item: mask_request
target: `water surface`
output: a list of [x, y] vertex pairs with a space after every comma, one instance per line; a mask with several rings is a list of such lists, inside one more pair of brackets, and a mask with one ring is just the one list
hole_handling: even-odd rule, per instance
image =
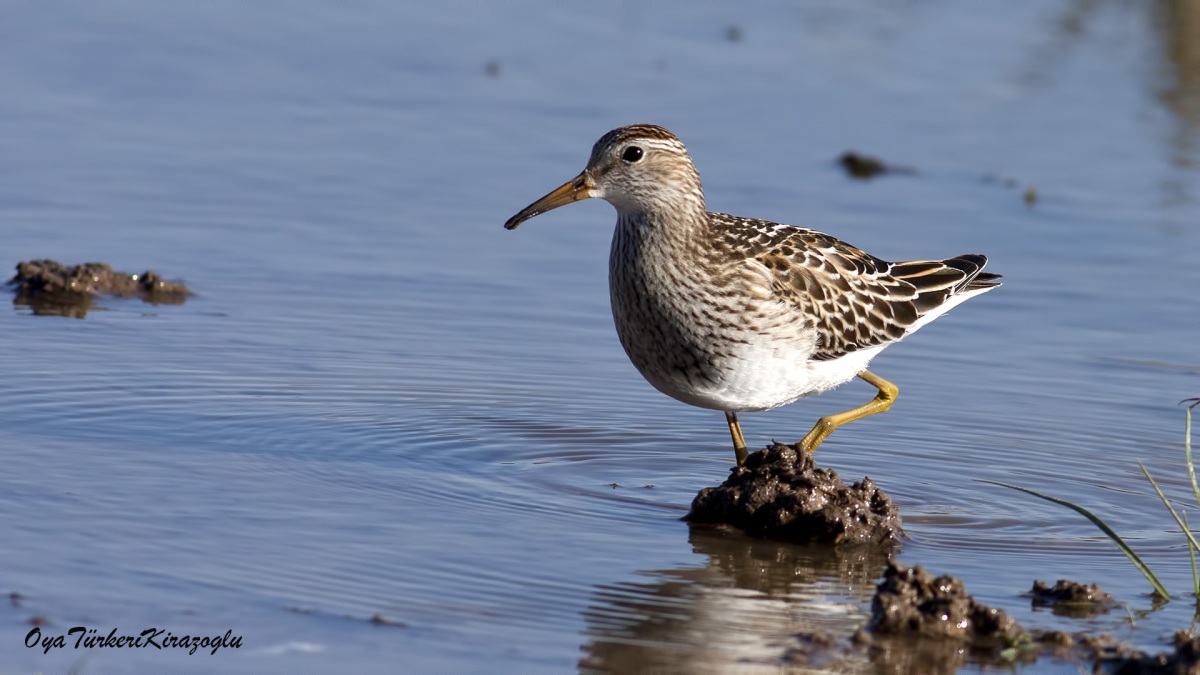
[[[1180, 595], [1191, 585], [1185, 548], [1141, 477], [1139, 460], [1183, 499], [1181, 398], [1199, 395], [1200, 103], [1196, 33], [1177, 4], [1046, 3], [1038, 7], [941, 3], [767, 3], [744, 9], [629, 2], [578, 8], [548, 4], [254, 4], [218, 1], [186, 6], [144, 2], [14, 7], [0, 30], [0, 226], [9, 262], [44, 257], [180, 276], [199, 294], [181, 307], [107, 301], [81, 319], [35, 316], [22, 306], [0, 315], [0, 434], [7, 468], [0, 476], [0, 570], [21, 602], [0, 612], [0, 671], [162, 671], [557, 672], [654, 664], [679, 671], [772, 668], [800, 630], [847, 635], [866, 619], [879, 561], [690, 531], [680, 519], [697, 490], [722, 480], [731, 459], [723, 417], [664, 398], [639, 378], [617, 344], [608, 309], [606, 263], [614, 212], [599, 200], [570, 206], [505, 233], [503, 220], [583, 167], [593, 140], [612, 127], [641, 120], [671, 127], [691, 148], [713, 209], [820, 228], [890, 260], [986, 252], [1006, 286], [963, 306], [873, 362], [902, 392], [894, 409], [837, 431], [817, 458], [852, 480], [868, 474], [900, 504], [910, 536], [899, 558], [963, 578], [971, 592], [1031, 627], [1109, 631], [1155, 651], [1193, 616], [1186, 598], [1149, 614], [1148, 585], [1091, 525], [1063, 509], [977, 481], [1013, 482], [1092, 506], [1122, 532]], [[33, 616], [53, 635], [75, 626], [243, 635], [242, 648], [205, 653], [24, 648]], [[799, 439], [817, 417], [856, 406], [873, 394], [862, 383], [742, 421], [751, 445]], [[1132, 609], [1082, 621], [1058, 618], [1020, 598], [1033, 579], [1098, 582]], [[844, 177], [833, 158], [850, 148], [917, 168], [917, 174], [862, 182]]]

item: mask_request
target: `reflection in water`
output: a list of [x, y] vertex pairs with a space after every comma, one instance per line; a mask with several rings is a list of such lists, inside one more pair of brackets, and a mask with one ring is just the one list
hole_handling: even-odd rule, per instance
[[1174, 69], [1174, 81], [1164, 94], [1164, 101], [1184, 122], [1192, 126], [1200, 127], [1200, 0], [1173, 0], [1169, 2], [1152, 4], [1160, 11], [1159, 24], [1163, 31], [1162, 42], [1167, 57]]
[[[624, 582], [598, 588], [585, 615], [587, 639], [579, 668], [618, 672], [705, 672], [729, 666], [755, 664], [777, 668], [787, 652], [798, 645], [797, 634], [820, 634], [838, 637], [841, 643], [868, 620], [867, 607], [889, 553], [872, 550], [838, 550], [828, 547], [794, 545], [758, 540], [693, 526], [689, 540], [696, 552], [708, 556], [707, 565], [642, 573], [650, 580]], [[835, 647], [838, 660], [865, 661], [865, 654]]]
[[[1097, 0], [1071, 0], [1049, 25], [1052, 40], [1029, 53], [1018, 79], [1029, 87], [1045, 87], [1052, 84], [1053, 74], [1064, 69], [1067, 58], [1078, 44], [1096, 33], [1088, 27], [1098, 13], [1115, 8], [1130, 13], [1144, 13], [1144, 25], [1151, 26], [1162, 55], [1163, 71], [1167, 84], [1163, 87], [1157, 77], [1148, 83], [1148, 88], [1179, 122], [1168, 140], [1172, 165], [1182, 168], [1200, 168], [1200, 0], [1170, 0], [1148, 3], [1116, 3]], [[1190, 184], [1173, 177], [1166, 180], [1164, 187], [1169, 205], [1190, 204], [1197, 198], [1189, 192]]]
[[[1151, 19], [1160, 33], [1158, 37], [1167, 64], [1171, 71], [1171, 85], [1163, 93], [1162, 98], [1169, 108], [1184, 122], [1193, 127], [1200, 127], [1200, 0], [1169, 0], [1162, 2], [1128, 5], [1133, 10], [1146, 9], [1154, 13]], [[1033, 54], [1027, 69], [1023, 70], [1021, 79], [1027, 83], [1043, 84], [1050, 73], [1046, 63], [1061, 64], [1074, 45], [1089, 35], [1088, 25], [1094, 14], [1103, 9], [1111, 8], [1110, 4], [1094, 0], [1075, 0], [1066, 5], [1063, 12], [1050, 24], [1055, 39]]]
[[[22, 295], [18, 294], [13, 298], [13, 306], [19, 308], [27, 308], [34, 316], [59, 316], [69, 318], [84, 319], [90, 311], [105, 311], [108, 307], [96, 305], [93, 298], [89, 296], [82, 296], [72, 299], [57, 297], [43, 297]], [[145, 301], [151, 305], [174, 305], [183, 304], [184, 300], [167, 300], [156, 302]]]
[[754, 539], [693, 524], [689, 539], [695, 552], [708, 556], [706, 566], [643, 572], [644, 581], [628, 581], [598, 588], [586, 613], [586, 639], [578, 666], [581, 671], [620, 672], [768, 672], [791, 671], [896, 673], [954, 674], [967, 664], [998, 665], [995, 651], [974, 652], [960, 641], [872, 635], [860, 644], [855, 633], [867, 625], [876, 584], [892, 552], [877, 549], [804, 546]]
[[[1174, 0], [1164, 3], [1151, 3], [1159, 12], [1158, 22], [1162, 35], [1161, 39], [1167, 60], [1172, 70], [1170, 84], [1160, 95], [1163, 104], [1176, 115], [1180, 123], [1172, 137], [1174, 162], [1177, 166], [1195, 168], [1200, 165], [1200, 84], [1200, 0]], [[1188, 202], [1187, 195], [1176, 194], [1184, 188], [1176, 184], [1171, 192], [1177, 201]]]
[[[1134, 9], [1144, 8], [1154, 13], [1152, 19], [1159, 31], [1159, 41], [1170, 72], [1172, 83], [1162, 94], [1162, 101], [1189, 127], [1200, 127], [1200, 0], [1169, 0], [1162, 2], [1130, 5]], [[1056, 28], [1056, 39], [1050, 47], [1051, 53], [1039, 52], [1031, 62], [1035, 65], [1025, 75], [1025, 80], [1037, 80], [1046, 76], [1046, 62], [1059, 62], [1072, 44], [1088, 35], [1087, 25], [1091, 16], [1109, 5], [1095, 0], [1076, 0], [1067, 5], [1064, 11], [1052, 25]], [[1196, 151], [1194, 145], [1189, 150]]]
[[88, 311], [94, 309], [91, 298], [82, 298], [75, 302], [66, 302], [33, 298], [21, 295], [17, 295], [12, 302], [15, 307], [26, 307], [36, 316], [59, 316], [80, 319], [86, 318]]

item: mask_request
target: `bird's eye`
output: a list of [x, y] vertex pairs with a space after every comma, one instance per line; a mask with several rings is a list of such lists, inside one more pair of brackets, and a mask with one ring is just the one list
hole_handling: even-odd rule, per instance
[[644, 153], [643, 149], [637, 146], [631, 146], [626, 148], [622, 155], [623, 160], [630, 163], [634, 163], [638, 161], [643, 157]]

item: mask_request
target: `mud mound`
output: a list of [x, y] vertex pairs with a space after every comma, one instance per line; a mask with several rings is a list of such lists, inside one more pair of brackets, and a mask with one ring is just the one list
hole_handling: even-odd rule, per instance
[[968, 641], [977, 646], [1004, 647], [1023, 639], [1027, 634], [1018, 623], [1001, 610], [993, 609], [976, 602], [966, 591], [962, 581], [947, 575], [935, 577], [918, 566], [910, 568], [898, 563], [889, 563], [872, 602], [872, 618], [869, 625], [875, 633], [950, 638]]
[[1034, 607], [1051, 607], [1052, 614], [1074, 618], [1084, 618], [1103, 614], [1120, 605], [1096, 584], [1086, 584], [1060, 579], [1053, 586], [1036, 579], [1029, 593]]
[[735, 527], [751, 535], [800, 543], [890, 545], [898, 541], [902, 533], [899, 513], [890, 500], [869, 478], [847, 486], [833, 470], [816, 467], [811, 457], [797, 446], [776, 444], [749, 456], [744, 464], [731, 470], [730, 476], [720, 487], [702, 489], [694, 500], [686, 520], [695, 523], [721, 524]]
[[16, 266], [17, 272], [7, 283], [16, 290], [15, 304], [29, 306], [38, 314], [56, 314], [78, 317], [84, 316], [95, 298], [106, 296], [126, 298], [135, 297], [154, 304], [182, 304], [192, 293], [184, 284], [167, 280], [153, 270], [139, 274], [131, 274], [114, 270], [110, 264], [93, 262], [70, 266], [53, 260], [34, 260], [20, 263]]

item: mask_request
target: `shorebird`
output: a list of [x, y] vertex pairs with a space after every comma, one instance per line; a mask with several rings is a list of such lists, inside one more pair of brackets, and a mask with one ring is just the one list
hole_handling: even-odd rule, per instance
[[667, 129], [646, 123], [612, 129], [595, 143], [585, 170], [524, 209], [504, 223], [509, 231], [532, 217], [582, 199], [602, 197], [616, 208], [617, 220], [610, 253], [609, 278], [611, 306], [619, 341], [637, 370], [659, 391], [690, 405], [724, 411], [739, 465], [748, 455], [737, 412], [769, 410], [829, 390], [858, 377], [877, 388], [879, 394], [862, 406], [820, 419], [800, 442], [811, 453], [839, 426], [889, 409], [898, 396], [898, 387], [866, 369], [873, 357], [965, 300], [999, 286], [999, 275], [983, 272], [987, 257], [972, 253], [941, 260], [887, 262], [831, 236], [812, 230], [763, 220], [707, 211], [699, 174], [684, 144]]

